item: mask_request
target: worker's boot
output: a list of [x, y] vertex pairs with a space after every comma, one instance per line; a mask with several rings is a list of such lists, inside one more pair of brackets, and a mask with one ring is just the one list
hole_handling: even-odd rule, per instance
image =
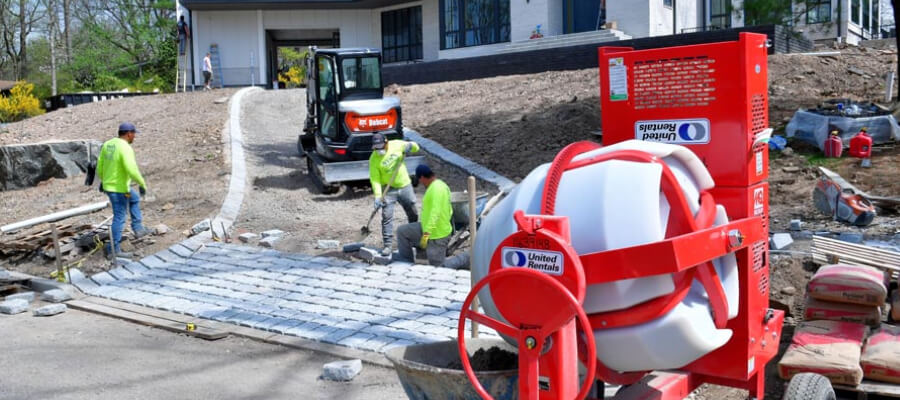
[[392, 252], [392, 247], [390, 246], [385, 246], [381, 251], [381, 255], [386, 257], [391, 256]]
[[137, 239], [147, 236], [151, 234], [150, 230], [144, 228], [134, 232], [134, 238]]

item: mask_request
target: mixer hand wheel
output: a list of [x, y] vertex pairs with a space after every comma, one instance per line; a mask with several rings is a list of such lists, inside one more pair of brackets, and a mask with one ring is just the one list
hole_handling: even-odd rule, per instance
[[[588, 318], [576, 297], [560, 282], [540, 272], [524, 268], [507, 268], [490, 274], [480, 281], [470, 292], [462, 306], [458, 327], [458, 342], [460, 359], [467, 376], [477, 393], [485, 400], [493, 400], [478, 380], [471, 366], [465, 342], [465, 320], [469, 319], [491, 328], [502, 334], [516, 338], [519, 351], [519, 398], [526, 400], [535, 400], [539, 399], [538, 386], [538, 364], [547, 338], [577, 317], [580, 326], [583, 330], [586, 343], [587, 374], [582, 383], [581, 389], [575, 398], [579, 400], [586, 398], [595, 376], [597, 360], [595, 343]], [[533, 280], [550, 288], [565, 299], [565, 306], [550, 320], [540, 326], [524, 326], [518, 328], [470, 309], [473, 301], [481, 289], [493, 281], [496, 285], [503, 280], [524, 280]]]

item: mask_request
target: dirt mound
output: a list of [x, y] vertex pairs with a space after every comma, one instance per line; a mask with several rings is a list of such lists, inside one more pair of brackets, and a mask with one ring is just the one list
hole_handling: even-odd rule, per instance
[[[30, 143], [53, 140], [90, 139], [104, 141], [114, 137], [119, 123], [126, 120], [134, 123], [140, 131], [133, 144], [140, 169], [149, 186], [148, 195], [142, 205], [144, 225], [150, 228], [161, 223], [168, 225], [174, 232], [153, 239], [157, 243], [140, 249], [145, 255], [160, 250], [184, 238], [180, 233], [202, 219], [217, 213], [224, 195], [230, 169], [226, 167], [223, 152], [222, 130], [228, 117], [228, 103], [216, 104], [217, 99], [230, 96], [235, 91], [230, 90], [147, 96], [112, 100], [66, 108], [0, 128], [0, 145]], [[51, 179], [29, 189], [0, 192], [0, 224], [5, 224], [106, 199], [96, 188], [83, 186], [83, 175], [67, 179]], [[53, 267], [39, 259], [20, 265], [6, 267], [43, 276]], [[112, 214], [110, 208], [99, 213], [65, 221], [79, 223], [99, 223]], [[89, 272], [107, 267], [98, 255], [81, 266]], [[131, 250], [127, 243], [124, 249]]]

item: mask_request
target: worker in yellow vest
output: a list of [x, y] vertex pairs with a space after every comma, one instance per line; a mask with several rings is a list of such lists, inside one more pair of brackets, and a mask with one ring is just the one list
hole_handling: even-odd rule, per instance
[[[104, 143], [99, 154], [96, 171], [100, 179], [100, 191], [107, 194], [114, 213], [112, 223], [112, 236], [111, 241], [116, 257], [131, 258], [133, 254], [120, 251], [120, 246], [124, 224], [129, 213], [131, 218], [131, 228], [136, 238], [144, 236], [149, 232], [143, 227], [140, 206], [140, 197], [146, 194], [147, 185], [139, 170], [135, 158], [134, 151], [131, 146], [138, 131], [133, 124], [125, 122], [119, 125], [117, 138], [111, 139]], [[132, 182], [136, 182], [139, 186], [139, 192], [130, 187]], [[112, 253], [109, 244], [105, 249], [108, 256]]]
[[387, 141], [384, 135], [376, 132], [373, 136], [373, 151], [369, 159], [370, 181], [374, 195], [374, 209], [382, 208], [382, 230], [383, 246], [382, 255], [389, 256], [392, 250], [394, 203], [400, 203], [404, 210], [409, 222], [419, 221], [415, 203], [416, 199], [409, 174], [405, 164], [405, 157], [411, 153], [417, 153], [420, 149], [419, 145], [413, 142], [398, 140]]
[[418, 222], [412, 222], [398, 228], [398, 250], [397, 261], [413, 262], [415, 258], [413, 251], [413, 246], [425, 251], [430, 265], [443, 267], [452, 231], [451, 222], [452, 218], [451, 191], [445, 182], [437, 178], [432, 170], [426, 164], [420, 164], [416, 169], [415, 173], [418, 181], [426, 187], [421, 214]]

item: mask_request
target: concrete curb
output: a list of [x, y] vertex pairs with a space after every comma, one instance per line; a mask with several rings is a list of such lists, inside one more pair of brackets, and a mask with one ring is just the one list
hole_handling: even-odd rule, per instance
[[229, 188], [218, 215], [211, 222], [211, 229], [180, 242], [189, 248], [199, 248], [203, 243], [212, 239], [212, 232], [216, 231], [218, 236], [224, 236], [215, 230], [229, 229], [237, 218], [240, 210], [245, 192], [247, 173], [244, 150], [243, 146], [244, 142], [240, 121], [241, 113], [241, 100], [245, 95], [262, 89], [258, 87], [248, 87], [240, 90], [233, 95], [229, 102], [229, 120], [227, 126], [229, 141], [226, 145], [226, 153], [230, 154], [231, 164], [231, 171]]
[[405, 129], [404, 133], [407, 139], [411, 140], [417, 143], [428, 153], [442, 161], [452, 165], [477, 178], [495, 185], [500, 191], [507, 192], [511, 191], [516, 184], [509, 179], [473, 161], [459, 155], [449, 150], [433, 140], [424, 137], [415, 130]]

